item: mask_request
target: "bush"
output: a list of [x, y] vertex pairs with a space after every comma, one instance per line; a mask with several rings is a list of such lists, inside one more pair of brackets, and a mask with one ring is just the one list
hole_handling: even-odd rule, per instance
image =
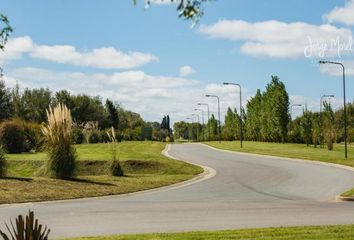
[[111, 142], [110, 141], [109, 136], [108, 136], [106, 131], [100, 131], [99, 134], [100, 142], [105, 143]]
[[44, 136], [41, 130], [41, 125], [34, 123], [29, 123], [25, 122], [23, 123], [24, 129], [25, 144], [24, 151], [26, 152], [35, 151], [41, 151], [44, 144]]
[[72, 135], [72, 137], [73, 143], [77, 144], [81, 144], [85, 141], [85, 137], [82, 129], [77, 127], [75, 128], [73, 128]]
[[110, 167], [111, 175], [114, 176], [123, 176], [124, 174], [123, 170], [120, 164], [119, 160], [113, 160]]
[[50, 170], [54, 173], [57, 178], [65, 179], [69, 179], [73, 176], [75, 171], [76, 151], [72, 144], [72, 119], [70, 111], [66, 106], [61, 104], [54, 108], [50, 108], [47, 112], [48, 123], [41, 128], [46, 138], [46, 148], [49, 154], [49, 166]]
[[23, 125], [20, 120], [11, 120], [3, 122], [0, 126], [0, 142], [8, 153], [20, 153], [24, 151], [25, 147], [25, 135]]
[[89, 135], [88, 139], [88, 143], [92, 143], [95, 144], [100, 142], [100, 132], [96, 130], [94, 130], [90, 132]]
[[38, 224], [38, 220], [34, 218], [34, 214], [33, 211], [29, 211], [29, 213], [25, 218], [21, 215], [18, 216], [16, 220], [16, 224], [14, 225], [11, 220], [11, 222], [10, 226], [6, 224], [5, 225], [10, 235], [5, 234], [5, 233], [0, 230], [0, 236], [5, 240], [9, 239], [34, 240], [47, 240], [49, 235], [50, 231], [51, 230], [46, 227], [42, 227], [44, 226], [40, 224]]
[[3, 177], [7, 176], [6, 175], [6, 171], [7, 165], [5, 155], [5, 153], [1, 145], [0, 146], [0, 178]]

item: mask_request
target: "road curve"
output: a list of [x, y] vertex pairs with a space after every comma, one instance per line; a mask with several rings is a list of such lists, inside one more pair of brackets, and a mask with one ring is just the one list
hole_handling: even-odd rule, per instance
[[0, 220], [3, 221], [32, 209], [36, 212], [37, 216], [52, 229], [51, 237], [59, 238], [81, 236], [105, 235], [127, 233], [172, 232], [203, 230], [214, 230], [257, 227], [339, 224], [354, 224], [354, 203], [348, 202], [334, 202], [335, 196], [354, 185], [354, 171], [305, 162], [280, 160], [273, 158], [218, 151], [199, 144], [176, 144], [171, 147], [169, 154], [179, 159], [184, 159], [197, 164], [208, 166], [216, 170], [216, 176], [207, 180], [180, 188], [157, 192], [151, 192], [134, 195], [40, 203], [6, 205], [0, 206]]

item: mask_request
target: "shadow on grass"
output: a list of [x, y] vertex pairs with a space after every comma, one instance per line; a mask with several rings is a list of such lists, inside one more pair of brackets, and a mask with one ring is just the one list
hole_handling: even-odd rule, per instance
[[6, 180], [13, 180], [27, 182], [32, 182], [33, 180], [32, 178], [18, 177], [14, 177], [8, 176], [10, 177], [4, 177], [0, 178], [1, 181], [1, 179]]
[[91, 180], [86, 179], [74, 178], [70, 178], [72, 179], [67, 179], [67, 181], [77, 182], [82, 183], [93, 184], [107, 186], [116, 186], [115, 184], [109, 183], [99, 182]]

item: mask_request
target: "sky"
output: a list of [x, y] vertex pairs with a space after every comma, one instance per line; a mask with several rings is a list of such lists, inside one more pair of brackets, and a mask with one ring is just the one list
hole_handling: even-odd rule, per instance
[[[0, 52], [0, 64], [4, 70], [4, 79], [7, 86], [12, 87], [18, 82], [22, 88], [48, 88], [54, 92], [65, 89], [74, 94], [100, 95], [103, 101], [110, 98], [125, 108], [140, 113], [145, 120], [160, 121], [164, 115], [169, 114], [173, 122], [184, 120], [194, 113], [198, 102], [210, 104], [210, 112], [217, 115], [216, 99], [206, 98], [205, 93], [220, 96], [222, 117], [229, 106], [239, 109], [239, 89], [232, 86], [222, 86], [223, 81], [241, 84], [244, 106], [258, 89], [264, 90], [273, 75], [277, 75], [285, 84], [292, 104], [302, 104], [315, 112], [319, 110], [320, 98], [323, 94], [332, 94], [336, 97], [330, 100], [335, 109], [343, 107], [342, 72], [338, 66], [327, 65], [319, 66], [318, 60], [339, 61], [346, 65], [347, 83], [347, 100], [352, 102], [354, 98], [354, 49], [353, 42], [354, 20], [354, 2], [343, 0], [241, 0], [217, 0], [204, 4], [205, 15], [193, 29], [190, 22], [178, 18], [175, 4], [168, 1], [154, 0], [150, 8], [145, 8], [145, 0], [140, 0], [135, 7], [130, 0], [50, 0], [1, 0], [0, 12], [8, 16], [14, 30], [4, 52]], [[302, 107], [296, 107], [293, 112], [293, 117], [302, 113]]]

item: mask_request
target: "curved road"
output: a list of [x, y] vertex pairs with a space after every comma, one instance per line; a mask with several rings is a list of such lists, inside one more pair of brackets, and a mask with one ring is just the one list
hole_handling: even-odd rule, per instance
[[117, 196], [113, 197], [41, 203], [5, 205], [0, 206], [0, 220], [4, 221], [21, 213], [27, 212], [29, 208], [34, 209], [41, 221], [47, 224], [52, 230], [51, 236], [58, 238], [78, 236], [107, 235], [125, 233], [172, 232], [199, 230], [213, 230], [258, 227], [337, 224], [354, 224], [354, 203], [344, 202], [334, 202], [335, 196], [349, 188], [354, 186], [354, 172], [348, 170], [305, 162], [281, 160], [274, 158], [248, 155], [218, 151], [199, 144], [177, 144], [172, 146], [169, 154], [174, 157], [210, 167], [216, 170], [216, 176], [207, 180], [180, 188], [162, 191], [138, 194], [130, 196]]

